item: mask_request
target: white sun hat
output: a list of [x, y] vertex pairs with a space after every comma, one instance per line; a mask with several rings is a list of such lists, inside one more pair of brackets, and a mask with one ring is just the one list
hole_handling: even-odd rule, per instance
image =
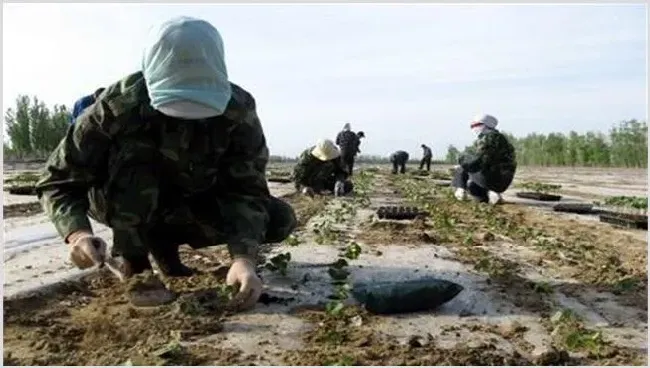
[[319, 141], [311, 152], [313, 156], [322, 161], [328, 161], [336, 158], [340, 156], [340, 152], [336, 145], [330, 139], [324, 139]]

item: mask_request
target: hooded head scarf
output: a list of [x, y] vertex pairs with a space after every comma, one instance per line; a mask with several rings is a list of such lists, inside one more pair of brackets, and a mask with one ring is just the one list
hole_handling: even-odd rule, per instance
[[344, 131], [350, 131], [351, 129], [351, 127], [350, 123], [346, 123], [343, 128]]
[[187, 119], [201, 119], [220, 115], [224, 112], [231, 97], [231, 88], [228, 78], [224, 54], [223, 42], [219, 33], [211, 24], [203, 20], [187, 17], [178, 17], [165, 22], [151, 30], [143, 55], [142, 68], [152, 107], [170, 116]]
[[470, 126], [471, 128], [476, 135], [480, 134], [486, 130], [491, 129], [495, 129], [499, 121], [495, 117], [486, 114], [478, 115], [472, 120]]

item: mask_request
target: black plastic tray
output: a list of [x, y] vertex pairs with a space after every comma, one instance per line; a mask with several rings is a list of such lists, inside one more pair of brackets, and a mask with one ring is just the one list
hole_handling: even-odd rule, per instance
[[581, 214], [588, 214], [596, 212], [593, 205], [588, 203], [559, 203], [553, 206], [553, 210], [557, 212], [561, 212]]
[[289, 183], [293, 181], [289, 178], [284, 178], [270, 177], [272, 178], [267, 178], [268, 183], [269, 182], [284, 183]]
[[380, 207], [376, 212], [379, 219], [402, 220], [411, 220], [417, 217], [423, 215], [427, 213], [415, 207], [391, 206], [386, 206], [384, 207]]
[[599, 217], [600, 222], [603, 222], [622, 227], [635, 229], [648, 230], [648, 222], [647, 215], [628, 214], [611, 212], [607, 211], [608, 212], [601, 213]]
[[559, 201], [562, 197], [563, 196], [557, 195], [543, 193], [529, 192], [517, 192], [515, 195], [520, 198], [531, 199], [541, 201]]
[[27, 186], [16, 186], [10, 187], [6, 190], [11, 194], [18, 195], [36, 195], [35, 186], [33, 185], [29, 185]]

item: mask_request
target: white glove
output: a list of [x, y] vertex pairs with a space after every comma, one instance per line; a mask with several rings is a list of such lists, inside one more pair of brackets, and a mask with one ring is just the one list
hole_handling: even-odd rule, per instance
[[454, 194], [457, 200], [463, 201], [467, 198], [466, 194], [466, 190], [461, 188], [457, 188]]
[[314, 197], [315, 194], [313, 189], [310, 187], [304, 187], [301, 192], [302, 192], [302, 194], [310, 197]]
[[72, 234], [69, 238], [71, 244], [70, 255], [71, 261], [80, 269], [86, 269], [94, 266], [103, 264], [106, 258], [107, 250], [107, 246], [104, 240], [89, 233], [82, 233]]
[[489, 203], [494, 204], [501, 204], [503, 203], [503, 199], [500, 193], [492, 192], [494, 191], [489, 191], [488, 195], [489, 197]]
[[262, 292], [262, 280], [257, 276], [254, 262], [246, 258], [236, 258], [228, 271], [226, 278], [226, 285], [238, 286], [239, 292], [233, 299], [230, 305], [240, 310], [250, 309], [255, 306]]

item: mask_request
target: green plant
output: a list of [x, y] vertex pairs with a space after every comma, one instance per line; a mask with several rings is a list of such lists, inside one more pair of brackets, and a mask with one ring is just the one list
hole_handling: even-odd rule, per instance
[[265, 268], [273, 272], [277, 272], [286, 277], [288, 263], [291, 259], [291, 254], [288, 252], [281, 254], [277, 255], [271, 258], [269, 263], [265, 264]]
[[353, 260], [357, 259], [361, 253], [361, 248], [358, 243], [354, 242], [350, 242], [347, 246], [345, 250], [344, 257], [348, 259]]
[[296, 235], [292, 234], [285, 239], [285, 243], [289, 245], [290, 246], [297, 246], [302, 243], [301, 242], [299, 238]]
[[614, 197], [609, 197], [605, 199], [604, 204], [607, 205], [614, 206], [631, 207], [631, 208], [647, 210], [648, 208], [648, 197], [623, 196], [612, 196]]
[[559, 191], [563, 187], [560, 185], [547, 184], [538, 182], [525, 182], [520, 185], [523, 189], [532, 191], [536, 193], [554, 193]]
[[557, 341], [571, 351], [587, 351], [598, 356], [607, 344], [604, 340], [601, 332], [588, 329], [584, 327], [584, 324], [579, 316], [569, 309], [565, 309], [557, 312], [551, 317], [550, 321], [553, 328], [553, 335]]

